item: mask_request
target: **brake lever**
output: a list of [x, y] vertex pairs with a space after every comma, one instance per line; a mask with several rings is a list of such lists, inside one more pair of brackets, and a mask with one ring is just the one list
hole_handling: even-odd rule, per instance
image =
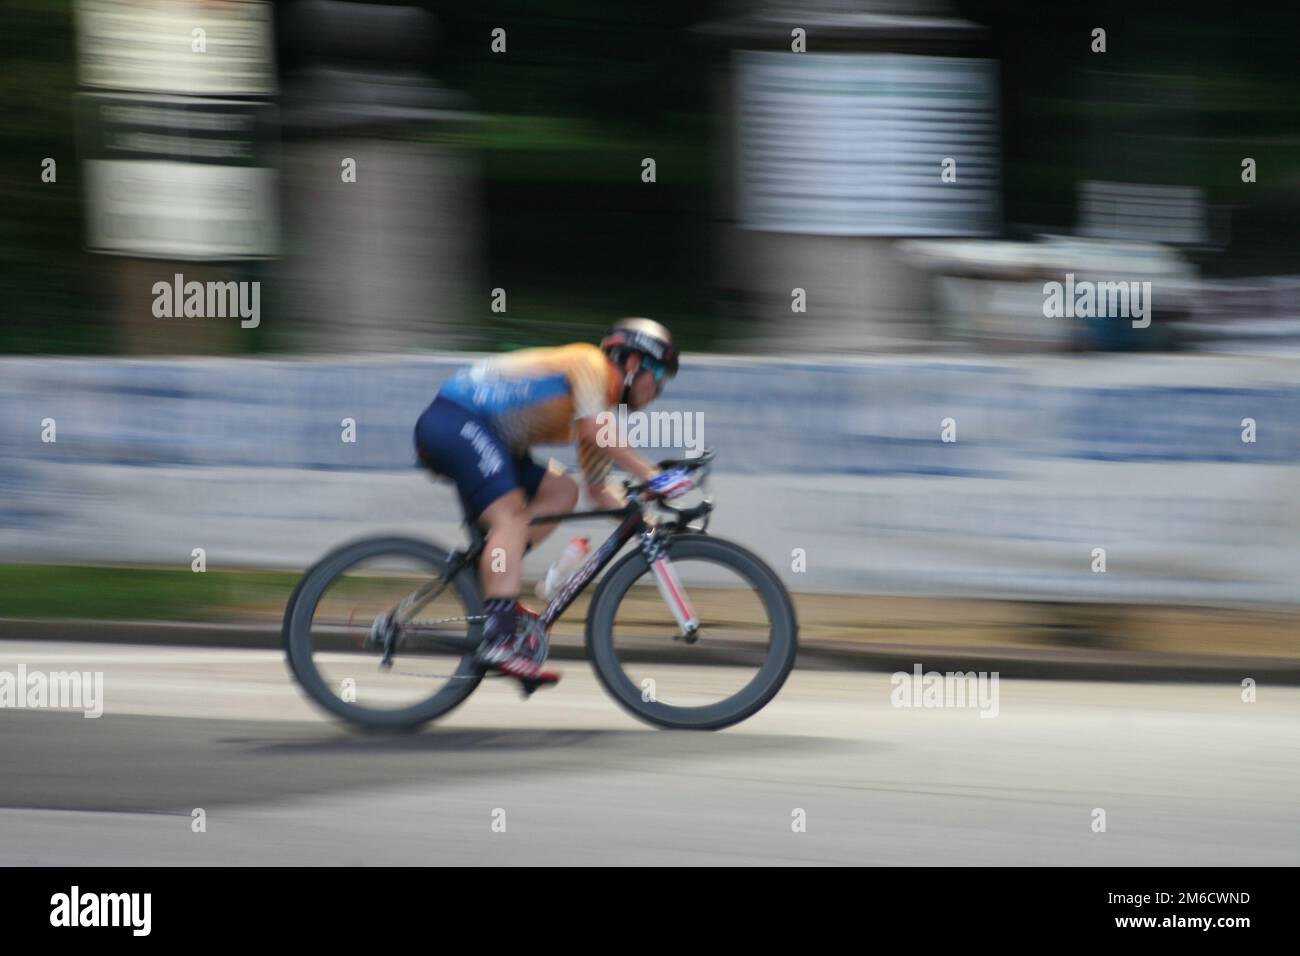
[[[662, 509], [672, 515], [671, 521], [663, 527], [673, 530], [697, 530], [702, 533], [706, 532], [709, 525], [713, 508], [713, 499], [707, 495], [700, 503], [690, 508], [683, 508], [671, 505], [667, 501], [660, 499], [658, 503]], [[691, 529], [691, 523], [703, 518], [703, 525], [698, 529]]]

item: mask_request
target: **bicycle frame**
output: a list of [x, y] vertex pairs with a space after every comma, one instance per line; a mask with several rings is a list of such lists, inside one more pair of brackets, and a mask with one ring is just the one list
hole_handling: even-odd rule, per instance
[[539, 622], [544, 629], [549, 629], [585, 588], [614, 558], [624, 545], [634, 537], [651, 530], [638, 506], [630, 503], [626, 508], [612, 511], [599, 511], [543, 516], [533, 519], [532, 524], [558, 523], [565, 521], [595, 516], [622, 515], [623, 519], [615, 530], [568, 580], [539, 616]]
[[[559, 594], [550, 602], [540, 616], [541, 625], [547, 629], [562, 615], [591, 580], [607, 566], [628, 541], [651, 530], [638, 503], [630, 502], [623, 508], [537, 516], [529, 524], [543, 524], [602, 517], [618, 517], [622, 519], [615, 530], [571, 577]], [[486, 537], [477, 526], [471, 526], [472, 544], [467, 550], [454, 552], [452, 561], [444, 573], [415, 592], [399, 605], [394, 616], [399, 627], [409, 624], [416, 614], [440, 595], [456, 576], [466, 569], [475, 567], [486, 545]]]

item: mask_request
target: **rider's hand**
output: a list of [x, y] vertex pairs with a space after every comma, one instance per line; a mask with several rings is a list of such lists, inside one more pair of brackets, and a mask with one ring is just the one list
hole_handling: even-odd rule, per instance
[[661, 472], [649, 481], [647, 487], [650, 493], [655, 496], [666, 499], [675, 499], [688, 491], [695, 485], [687, 469], [678, 468]]

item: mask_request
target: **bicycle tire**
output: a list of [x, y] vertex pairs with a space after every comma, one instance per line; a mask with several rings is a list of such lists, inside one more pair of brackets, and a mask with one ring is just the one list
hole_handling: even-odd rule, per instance
[[[282, 626], [282, 638], [290, 669], [311, 700], [328, 713], [363, 729], [399, 731], [413, 729], [443, 716], [466, 699], [476, 689], [484, 674], [474, 662], [472, 651], [461, 658], [453, 679], [426, 700], [401, 708], [381, 710], [342, 700], [328, 686], [312, 660], [311, 625], [316, 606], [330, 584], [342, 573], [363, 560], [384, 556], [399, 556], [423, 561], [443, 573], [449, 566], [451, 553], [436, 545], [416, 539], [387, 537], [360, 540], [343, 545], [326, 555], [306, 572], [289, 599]], [[466, 567], [451, 582], [467, 617], [481, 615], [483, 604], [474, 568]], [[471, 639], [481, 635], [481, 623], [469, 623]]]
[[768, 614], [771, 631], [770, 643], [764, 665], [744, 688], [722, 701], [698, 707], [676, 707], [653, 700], [644, 700], [641, 689], [629, 679], [620, 664], [614, 645], [614, 622], [618, 607], [631, 585], [652, 570], [640, 550], [628, 553], [604, 576], [592, 598], [586, 624], [587, 654], [603, 687], [625, 710], [644, 722], [667, 729], [718, 730], [739, 723], [762, 709], [779, 692], [795, 663], [798, 629], [794, 606], [783, 583], [760, 558], [735, 543], [704, 534], [691, 533], [674, 536], [666, 544], [669, 559], [704, 559], [726, 566], [748, 582], [758, 594]]

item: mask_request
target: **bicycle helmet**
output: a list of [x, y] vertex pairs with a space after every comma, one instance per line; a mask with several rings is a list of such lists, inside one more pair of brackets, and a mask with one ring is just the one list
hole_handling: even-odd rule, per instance
[[[657, 382], [677, 374], [679, 353], [667, 328], [655, 321], [647, 318], [635, 317], [618, 320], [601, 339], [600, 349], [621, 367], [629, 354], [641, 355], [641, 370], [653, 373]], [[635, 373], [629, 373], [625, 376], [622, 402], [627, 403]]]

